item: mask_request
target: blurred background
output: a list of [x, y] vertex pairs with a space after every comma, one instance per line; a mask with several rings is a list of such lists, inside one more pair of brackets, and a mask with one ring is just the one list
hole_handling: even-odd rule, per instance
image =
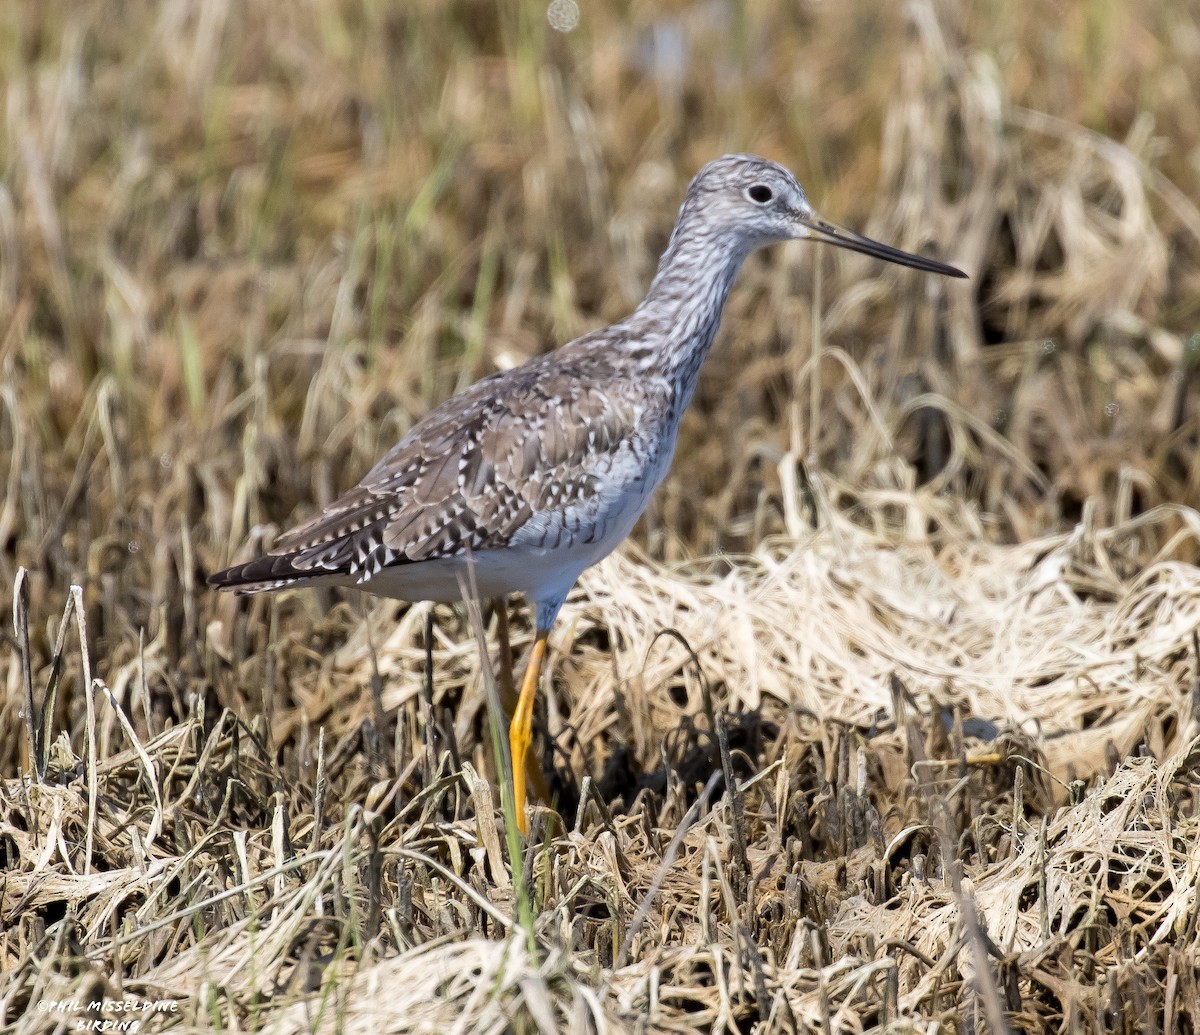
[[743, 550], [813, 519], [804, 488], [818, 475], [840, 509], [901, 491], [964, 502], [987, 539], [1015, 541], [1081, 521], [1110, 523], [1168, 501], [1195, 505], [1200, 478], [1194, 409], [1200, 340], [1200, 35], [1191, 5], [1176, 0], [1009, 3], [550, 3], [133, 1], [8, 3], [0, 20], [0, 478], [0, 581], [11, 586], [18, 564], [29, 568], [41, 651], [72, 582], [82, 583], [98, 651], [116, 666], [136, 650], [140, 631], [173, 662], [190, 656], [198, 673], [212, 601], [201, 579], [355, 482], [428, 408], [489, 371], [514, 364], [628, 312], [646, 287], [691, 175], [726, 150], [757, 151], [794, 169], [820, 212], [872, 236], [961, 265], [972, 279], [955, 284], [803, 243], [754, 255], [741, 277], [684, 431], [674, 471], [635, 535], [650, 556], [669, 561]]
[[[181, 1003], [177, 1030], [392, 1031], [555, 1030], [663, 1031], [932, 1030], [1185, 1030], [1196, 1009], [1196, 911], [1200, 434], [1200, 26], [1194, 0], [777, 0], [638, 3], [594, 0], [8, 0], [0, 5], [0, 248], [0, 718], [0, 1012], [21, 1035], [70, 1018], [35, 1004], [128, 993]], [[692, 175], [724, 151], [755, 151], [794, 169], [821, 214], [880, 240], [962, 266], [971, 279], [952, 282], [799, 241], [752, 255], [737, 282], [668, 478], [626, 549], [585, 574], [555, 630], [536, 724], [569, 835], [500, 846], [481, 661], [462, 610], [304, 591], [240, 600], [205, 589], [204, 574], [246, 556], [353, 484], [430, 408], [475, 380], [623, 316], [642, 298]]]

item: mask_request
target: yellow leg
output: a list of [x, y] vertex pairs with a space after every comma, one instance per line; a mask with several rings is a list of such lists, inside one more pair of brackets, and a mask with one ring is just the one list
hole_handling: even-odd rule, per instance
[[529, 758], [529, 752], [532, 742], [533, 707], [535, 702], [543, 659], [545, 654], [548, 630], [538, 629], [533, 645], [515, 710], [510, 724], [510, 745], [512, 761], [514, 799], [518, 827], [522, 834], [528, 833], [525, 811], [526, 801], [526, 776], [527, 768], [541, 776], [540, 770]]
[[[493, 611], [496, 617], [499, 663], [500, 695], [502, 705], [507, 715], [514, 716], [518, 703], [518, 695], [515, 685], [513, 656], [509, 634], [507, 603], [504, 598], [495, 598], [492, 602]], [[548, 803], [551, 799], [550, 789], [534, 752], [529, 749], [523, 761], [517, 759], [513, 764], [522, 766], [527, 783], [538, 800]]]

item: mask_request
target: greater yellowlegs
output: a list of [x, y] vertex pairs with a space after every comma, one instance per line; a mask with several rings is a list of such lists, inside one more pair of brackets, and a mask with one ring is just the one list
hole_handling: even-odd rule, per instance
[[468, 585], [483, 599], [522, 593], [535, 613], [535, 639], [509, 727], [518, 825], [525, 830], [525, 773], [532, 736], [532, 715], [548, 634], [580, 572], [609, 554], [628, 534], [670, 466], [682, 414], [691, 399], [734, 278], [747, 255], [758, 247], [789, 239], [814, 239], [929, 272], [963, 278], [959, 269], [867, 239], [817, 216], [795, 176], [775, 162], [737, 153], [710, 162], [693, 178], [647, 296], [631, 316], [512, 369], [486, 377], [434, 409], [355, 486], [312, 519], [282, 535], [272, 552], [209, 576], [212, 586], [249, 593], [300, 586], [355, 585], [382, 596], [406, 600], [459, 601]]

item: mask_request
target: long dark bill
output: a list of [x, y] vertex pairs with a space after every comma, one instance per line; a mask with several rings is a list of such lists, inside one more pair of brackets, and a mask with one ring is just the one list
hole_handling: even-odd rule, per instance
[[807, 218], [801, 217], [797, 220], [810, 230], [812, 240], [825, 242], [893, 263], [929, 272], [957, 278], [966, 278], [967, 274], [955, 267], [897, 249], [858, 234], [814, 215]]

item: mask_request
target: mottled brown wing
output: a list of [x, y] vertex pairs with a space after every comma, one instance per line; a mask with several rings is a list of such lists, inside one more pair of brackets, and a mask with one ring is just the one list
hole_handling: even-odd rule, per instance
[[598, 490], [598, 478], [637, 425], [638, 407], [630, 387], [614, 381], [607, 367], [586, 355], [567, 363], [560, 354], [553, 364], [541, 360], [485, 379], [431, 412], [354, 487], [311, 520], [285, 533], [268, 556], [236, 569], [237, 584], [345, 573], [364, 581], [386, 566], [462, 555], [467, 552], [502, 547], [540, 510], [586, 500]]

